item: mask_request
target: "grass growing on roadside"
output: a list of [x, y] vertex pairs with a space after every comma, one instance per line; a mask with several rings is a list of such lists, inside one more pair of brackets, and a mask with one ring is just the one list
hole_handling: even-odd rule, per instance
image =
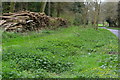
[[120, 30], [120, 28], [114, 27], [106, 27], [110, 29]]
[[99, 27], [104, 27], [106, 25], [102, 24], [98, 24]]
[[118, 55], [116, 54], [108, 54], [111, 53], [118, 53], [118, 44], [117, 37], [113, 34], [107, 30], [103, 29], [100, 29], [97, 31], [91, 28], [82, 28], [73, 26], [73, 27], [66, 28], [62, 28], [55, 31], [49, 30], [44, 30], [40, 32], [36, 33], [33, 32], [25, 34], [16, 33], [9, 33], [7, 32], [3, 33], [3, 61], [3, 65], [2, 69], [3, 71], [3, 78], [9, 78], [7, 77], [14, 78], [77, 78], [81, 77], [90, 78], [94, 78], [98, 77], [102, 78], [113, 77], [111, 78], [117, 77]]
[[2, 33], [3, 31], [0, 27], [0, 79], [2, 79]]

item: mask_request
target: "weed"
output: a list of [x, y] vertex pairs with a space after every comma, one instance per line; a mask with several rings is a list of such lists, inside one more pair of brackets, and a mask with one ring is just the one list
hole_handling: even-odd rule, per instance
[[3, 73], [3, 78], [49, 78], [47, 77], [54, 78], [80, 78], [78, 77], [86, 78], [90, 78], [88, 77], [95, 78], [116, 78], [118, 73], [117, 71], [118, 63], [118, 56], [113, 54], [114, 55], [107, 54], [110, 52], [118, 52], [118, 38], [113, 34], [109, 31], [104, 29], [100, 29], [97, 31], [91, 28], [82, 28], [75, 26], [67, 28], [62, 28], [55, 31], [49, 30], [44, 30], [40, 32], [33, 32], [29, 34], [26, 35], [18, 33], [13, 33], [7, 32], [3, 33], [3, 56], [2, 54], [3, 63], [2, 67]]

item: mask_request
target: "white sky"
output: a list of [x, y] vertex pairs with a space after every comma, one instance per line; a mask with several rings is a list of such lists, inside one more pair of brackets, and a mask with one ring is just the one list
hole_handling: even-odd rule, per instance
[[[4, 2], [9, 2], [13, 1], [18, 2], [45, 2], [47, 0], [0, 0], [1, 3], [1, 1]], [[84, 0], [48, 0], [51, 2], [83, 2]], [[103, 2], [116, 2], [120, 1], [120, 0], [100, 0]], [[85, 0], [91, 2], [92, 1], [94, 0]]]

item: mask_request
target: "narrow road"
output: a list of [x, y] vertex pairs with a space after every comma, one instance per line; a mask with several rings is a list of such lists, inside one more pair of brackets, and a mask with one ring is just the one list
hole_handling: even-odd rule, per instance
[[120, 39], [120, 30], [109, 29], [105, 27], [99, 27], [105, 29], [106, 29], [110, 31], [114, 34]]

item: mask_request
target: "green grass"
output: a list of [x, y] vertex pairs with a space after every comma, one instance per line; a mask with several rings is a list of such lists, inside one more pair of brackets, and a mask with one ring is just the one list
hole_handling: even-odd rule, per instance
[[120, 30], [120, 28], [114, 27], [106, 27], [110, 29]]
[[55, 31], [49, 30], [42, 30], [41, 32], [35, 33], [36, 32], [25, 33], [19, 34], [21, 33], [11, 33], [7, 32], [3, 33], [3, 54], [2, 58], [3, 60], [2, 62], [3, 78], [54, 78], [99, 78], [97, 77], [104, 78], [117, 78], [118, 76], [117, 68], [118, 64], [118, 56], [117, 54], [113, 54], [111, 55], [107, 53], [113, 52], [117, 53], [118, 51], [118, 38], [113, 34], [109, 31], [104, 29], [100, 29], [97, 31], [91, 28], [82, 28], [73, 26], [73, 27], [66, 28], [62, 28]]
[[104, 27], [106, 25], [100, 24], [97, 25], [100, 27]]
[[1, 50], [2, 46], [2, 31], [4, 30], [0, 29], [0, 79], [2, 79], [2, 48]]

